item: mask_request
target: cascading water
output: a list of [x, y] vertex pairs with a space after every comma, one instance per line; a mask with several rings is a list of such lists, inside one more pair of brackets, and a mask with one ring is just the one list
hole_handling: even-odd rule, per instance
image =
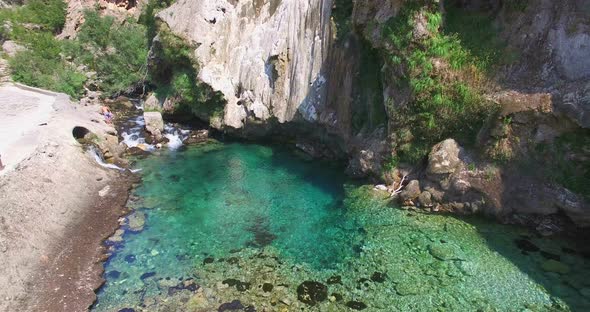
[[[156, 150], [157, 146], [154, 144], [148, 144], [146, 141], [144, 127], [145, 129], [145, 121], [142, 113], [143, 111], [142, 101], [140, 104], [135, 106], [137, 114], [136, 116], [129, 119], [122, 124], [122, 130], [121, 134], [122, 140], [128, 147], [140, 147], [145, 150], [152, 151]], [[165, 145], [171, 150], [176, 150], [182, 146], [184, 141], [189, 137], [190, 130], [180, 128], [176, 125], [165, 122], [163, 136], [167, 138], [169, 142]]]

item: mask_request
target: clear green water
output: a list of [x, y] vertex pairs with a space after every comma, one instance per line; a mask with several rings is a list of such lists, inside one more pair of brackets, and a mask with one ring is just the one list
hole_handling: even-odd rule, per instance
[[[113, 254], [105, 266], [107, 282], [99, 293], [94, 311], [118, 311], [124, 309], [139, 311], [225, 311], [241, 307], [243, 311], [315, 311], [352, 311], [351, 306], [373, 311], [590, 311], [590, 266], [583, 254], [585, 246], [558, 239], [541, 239], [524, 229], [500, 225], [477, 219], [464, 219], [406, 211], [391, 207], [371, 189], [349, 185], [339, 169], [327, 163], [307, 162], [282, 149], [233, 143], [229, 144], [211, 144], [178, 152], [166, 152], [139, 161], [144, 182], [133, 192], [137, 198], [129, 203], [138, 213], [146, 215], [144, 229], [133, 233], [127, 225], [123, 242], [111, 246]], [[298, 286], [305, 281], [321, 282], [327, 290], [325, 298], [320, 294], [313, 306], [298, 299]], [[539, 248], [523, 252], [523, 240]], [[560, 259], [556, 262], [548, 262], [550, 258]]]

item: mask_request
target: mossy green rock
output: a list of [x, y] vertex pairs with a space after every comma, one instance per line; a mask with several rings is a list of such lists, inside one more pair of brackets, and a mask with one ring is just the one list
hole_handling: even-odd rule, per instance
[[554, 260], [546, 260], [542, 265], [542, 269], [547, 272], [553, 272], [562, 274], [566, 274], [570, 272], [570, 268], [566, 265], [561, 262]]

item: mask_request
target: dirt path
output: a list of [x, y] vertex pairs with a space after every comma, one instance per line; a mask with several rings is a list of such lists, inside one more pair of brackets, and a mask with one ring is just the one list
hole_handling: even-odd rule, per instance
[[114, 128], [104, 123], [102, 116], [98, 114], [98, 107], [84, 106], [71, 102], [66, 95], [50, 93], [9, 85], [0, 88], [0, 145], [3, 161], [8, 166], [0, 175], [0, 267], [0, 311], [85, 311], [94, 299], [94, 290], [101, 282], [102, 265], [100, 261], [104, 253], [100, 243], [103, 238], [113, 232], [118, 225], [117, 219], [124, 211], [124, 206], [132, 179], [126, 174], [99, 166], [82, 148], [72, 135], [73, 127], [83, 127], [96, 134], [99, 140], [113, 139]]

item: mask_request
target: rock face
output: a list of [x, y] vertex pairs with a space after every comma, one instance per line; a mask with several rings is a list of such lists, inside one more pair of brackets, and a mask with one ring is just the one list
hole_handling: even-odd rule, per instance
[[199, 78], [214, 89], [223, 93], [227, 102], [223, 121], [227, 127], [243, 128], [249, 117], [264, 121], [273, 116], [281, 123], [293, 120], [298, 113], [305, 120], [313, 121], [319, 119], [319, 111], [326, 101], [326, 80], [322, 68], [327, 59], [331, 42], [330, 17], [332, 0], [313, 0], [309, 1], [289, 0], [256, 1], [252, 0], [239, 1], [215, 0], [211, 1], [179, 1], [157, 15], [174, 33], [183, 37], [198, 46], [195, 53], [200, 66]]
[[23, 46], [11, 40], [7, 40], [2, 44], [2, 48], [5, 54], [10, 57], [14, 57], [18, 52], [26, 50], [27, 49]]

